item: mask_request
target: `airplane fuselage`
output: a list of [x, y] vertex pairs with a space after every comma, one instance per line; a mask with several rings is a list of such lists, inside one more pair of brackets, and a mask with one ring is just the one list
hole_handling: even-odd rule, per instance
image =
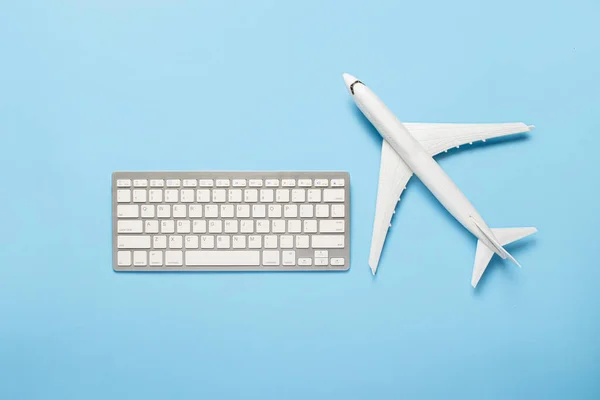
[[455, 219], [459, 221], [464, 227], [502, 258], [506, 257], [503, 253], [499, 252], [486, 236], [494, 238], [491, 230], [470, 202], [451, 179], [421, 144], [411, 134], [406, 128], [375, 94], [365, 85], [358, 83], [353, 86], [353, 93], [357, 105], [381, 135], [396, 152], [405, 163]]

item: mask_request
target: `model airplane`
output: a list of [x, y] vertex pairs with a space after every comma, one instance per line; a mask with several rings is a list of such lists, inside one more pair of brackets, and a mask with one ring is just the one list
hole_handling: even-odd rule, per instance
[[519, 263], [505, 250], [503, 246], [535, 233], [537, 228], [489, 228], [474, 207], [434, 159], [433, 156], [466, 143], [530, 131], [534, 128], [521, 123], [477, 124], [401, 123], [377, 96], [363, 83], [349, 74], [343, 74], [344, 81], [357, 106], [383, 137], [381, 160], [375, 218], [369, 262], [373, 274], [375, 274], [390, 223], [401, 194], [412, 175], [416, 175], [448, 211], [469, 231], [478, 239], [471, 284], [475, 288], [493, 255], [497, 254], [504, 259], [508, 258], [520, 267]]

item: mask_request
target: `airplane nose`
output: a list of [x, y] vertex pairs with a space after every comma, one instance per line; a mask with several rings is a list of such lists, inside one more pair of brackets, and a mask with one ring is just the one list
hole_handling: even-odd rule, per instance
[[357, 78], [349, 74], [345, 73], [343, 73], [343, 78], [346, 86], [349, 91], [351, 92], [351, 90], [350, 88], [352, 84], [358, 80]]

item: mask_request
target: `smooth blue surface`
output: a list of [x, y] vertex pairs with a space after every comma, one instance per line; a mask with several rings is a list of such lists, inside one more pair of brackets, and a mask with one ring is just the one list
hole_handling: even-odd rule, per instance
[[[597, 260], [599, 215], [598, 119], [600, 54], [597, 1], [508, 1], [483, 3], [475, 1], [349, 1], [324, 4], [318, 1], [189, 2], [184, 1], [3, 1], [0, 10], [0, 116], [2, 195], [0, 199], [0, 399], [249, 399], [482, 398], [598, 398], [600, 394], [600, 271]], [[111, 268], [110, 177], [115, 170], [349, 170], [352, 180], [352, 269], [346, 273], [117, 274]], [[397, 212], [377, 277], [372, 277], [367, 265], [379, 167], [380, 141], [352, 103], [340, 75], [346, 71], [365, 81], [403, 121], [446, 122], [525, 122], [538, 126], [528, 138], [458, 150], [439, 161], [492, 227], [537, 226], [540, 234], [509, 249], [525, 268], [494, 260], [476, 291], [469, 286], [476, 241], [454, 222], [417, 180], [411, 181]]]

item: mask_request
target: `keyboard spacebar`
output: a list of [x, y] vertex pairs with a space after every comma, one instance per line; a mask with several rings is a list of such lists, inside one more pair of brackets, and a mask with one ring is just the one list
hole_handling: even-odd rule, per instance
[[187, 250], [185, 256], [186, 266], [260, 266], [259, 251], [191, 251]]

